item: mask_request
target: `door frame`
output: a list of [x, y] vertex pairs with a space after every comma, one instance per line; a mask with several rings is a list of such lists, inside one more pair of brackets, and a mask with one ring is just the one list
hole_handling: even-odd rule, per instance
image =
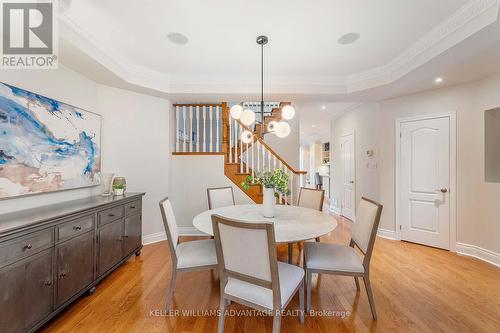
[[394, 211], [395, 217], [396, 239], [401, 241], [401, 227], [399, 215], [399, 200], [401, 169], [400, 161], [401, 155], [401, 139], [400, 135], [401, 131], [401, 126], [403, 123], [423, 120], [442, 118], [450, 118], [450, 174], [449, 195], [450, 205], [449, 238], [449, 251], [456, 252], [456, 179], [457, 157], [456, 149], [457, 145], [456, 124], [456, 111], [451, 111], [447, 113], [430, 114], [419, 116], [397, 118], [395, 121], [395, 213]]
[[356, 197], [356, 188], [357, 184], [356, 173], [356, 140], [355, 129], [353, 129], [348, 131], [341, 135], [340, 141], [341, 147], [341, 160], [342, 170], [341, 174], [342, 186], [342, 191], [340, 215], [343, 216], [343, 200], [344, 182], [343, 184], [344, 179], [343, 156], [343, 149], [342, 144], [343, 138], [347, 136], [352, 135], [353, 141], [353, 155], [352, 157], [354, 166], [353, 171], [353, 180], [354, 178], [353, 191], [354, 200], [353, 207], [353, 217], [352, 221], [355, 222], [356, 218], [356, 206], [357, 208], [356, 202], [357, 198]]

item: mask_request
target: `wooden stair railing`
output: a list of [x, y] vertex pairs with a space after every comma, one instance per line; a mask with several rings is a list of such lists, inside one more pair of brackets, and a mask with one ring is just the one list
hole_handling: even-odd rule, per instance
[[[228, 104], [224, 102], [219, 104], [208, 103], [204, 104], [174, 104], [175, 112], [175, 148], [174, 155], [224, 155], [224, 173], [234, 184], [240, 188], [256, 203], [262, 203], [262, 191], [261, 186], [255, 185], [248, 190], [244, 190], [241, 184], [249, 176], [264, 171], [270, 171], [280, 168], [289, 174], [289, 186], [292, 195], [285, 197], [280, 197], [278, 202], [286, 204], [293, 204], [298, 192], [298, 180], [307, 172], [298, 170], [291, 166], [265, 142], [261, 139], [256, 132], [261, 129], [257, 126], [252, 130], [237, 120], [230, 118]], [[274, 108], [270, 115], [264, 116], [264, 127], [268, 125], [270, 121], [281, 121], [281, 107], [291, 103], [282, 101], [279, 108]], [[253, 132], [253, 140], [248, 144], [244, 144], [240, 139], [241, 133], [246, 130]]]

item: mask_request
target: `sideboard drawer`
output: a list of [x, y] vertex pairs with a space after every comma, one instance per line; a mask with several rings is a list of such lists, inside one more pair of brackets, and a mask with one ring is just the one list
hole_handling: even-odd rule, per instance
[[124, 206], [118, 206], [99, 212], [99, 225], [102, 225], [110, 222], [120, 218], [124, 216]]
[[141, 211], [141, 200], [137, 200], [126, 204], [125, 207], [125, 215], [129, 215]]
[[22, 258], [29, 256], [54, 245], [54, 238], [53, 227], [48, 229], [26, 235], [0, 244], [0, 266]]
[[56, 234], [58, 240], [63, 240], [68, 239], [79, 234], [81, 234], [94, 229], [94, 215], [90, 215], [70, 221], [56, 227], [57, 232]]

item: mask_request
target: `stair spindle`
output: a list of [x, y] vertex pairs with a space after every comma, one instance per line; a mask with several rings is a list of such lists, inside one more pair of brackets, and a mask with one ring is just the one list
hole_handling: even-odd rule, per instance
[[[239, 154], [240, 162], [240, 173], [243, 173], [243, 143], [240, 136], [240, 139], [239, 137], [240, 146], [240, 150]], [[240, 124], [239, 128], [240, 130], [240, 134], [241, 136], [242, 130], [242, 126]]]
[[232, 163], [232, 120], [231, 116], [228, 116], [229, 126], [229, 147], [228, 145], [229, 153], [229, 158], [228, 156], [229, 163]]
[[183, 116], [183, 132], [182, 130], [183, 136], [183, 152], [186, 152], [186, 108], [184, 105], [182, 114]]
[[196, 151], [198, 152], [202, 151], [200, 149], [201, 144], [200, 127], [200, 118], [199, 113], [200, 109], [198, 105], [196, 108], [196, 120], [197, 124], [196, 145]]
[[189, 148], [189, 152], [193, 152], [193, 142], [192, 138], [193, 128], [193, 106], [190, 106], [189, 111]]
[[175, 126], [176, 131], [175, 135], [176, 139], [176, 143], [175, 150], [177, 152], [179, 152], [179, 108], [177, 105], [175, 108], [175, 112], [176, 128]]
[[211, 105], [209, 108], [209, 114], [210, 130], [209, 139], [210, 141], [209, 152], [213, 152], [213, 108]]
[[219, 111], [222, 110], [218, 107], [215, 107], [216, 123], [216, 152], [220, 152], [219, 134]]
[[203, 135], [203, 152], [206, 152], [207, 148], [206, 137], [207, 126], [206, 119], [206, 108], [204, 105], [202, 110], [203, 116], [203, 128], [204, 126]]

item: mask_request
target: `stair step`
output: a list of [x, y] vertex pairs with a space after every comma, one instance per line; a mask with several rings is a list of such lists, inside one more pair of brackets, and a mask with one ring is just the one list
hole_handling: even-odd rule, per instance
[[248, 176], [252, 174], [250, 173], [235, 173], [235, 175], [243, 175]]

